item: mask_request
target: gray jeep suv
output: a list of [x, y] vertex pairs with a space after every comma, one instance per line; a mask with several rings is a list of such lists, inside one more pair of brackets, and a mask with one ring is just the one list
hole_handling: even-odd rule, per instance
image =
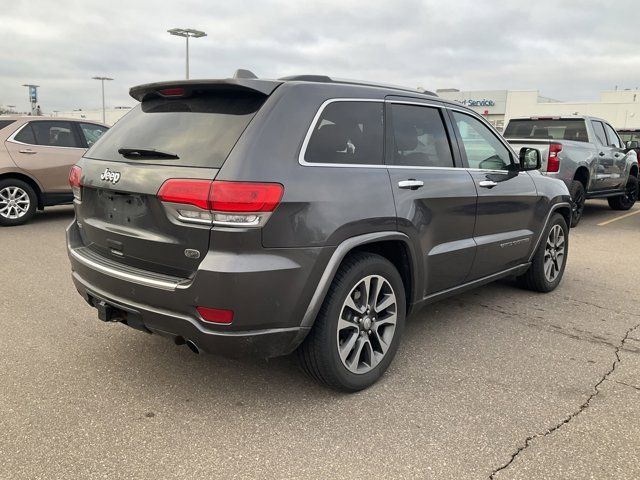
[[560, 283], [566, 263], [571, 210], [569, 193], [563, 182], [540, 175], [540, 152], [525, 147], [518, 156], [485, 120], [471, 110], [426, 92], [307, 76], [261, 81], [244, 72], [231, 79], [179, 81], [136, 86], [129, 93], [141, 103], [107, 132], [70, 171], [76, 217], [66, 232], [75, 287], [103, 321], [118, 321], [145, 332], [161, 334], [194, 350], [232, 355], [251, 354], [265, 358], [297, 352], [305, 371], [333, 388], [355, 391], [371, 385], [383, 374], [397, 350], [407, 314], [431, 302], [507, 276], [516, 276], [525, 287], [542, 292], [552, 291]]

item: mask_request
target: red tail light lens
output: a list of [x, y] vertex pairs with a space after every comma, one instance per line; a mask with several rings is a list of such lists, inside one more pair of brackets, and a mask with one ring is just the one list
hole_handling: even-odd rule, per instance
[[197, 311], [205, 322], [220, 324], [230, 324], [233, 320], [234, 312], [230, 310], [218, 309], [211, 308], [205, 307], [197, 307]]
[[73, 165], [70, 170], [68, 180], [71, 187], [75, 199], [81, 200], [81, 184], [82, 170], [79, 166]]
[[158, 192], [158, 196], [161, 201], [182, 204], [193, 205], [205, 210], [209, 210], [209, 198], [212, 182], [209, 180], [185, 179], [169, 179], [163, 183]]
[[158, 93], [163, 96], [168, 97], [175, 97], [184, 96], [185, 92], [184, 88], [180, 88], [178, 87], [176, 88], [170, 88], [159, 90]]
[[214, 181], [211, 190], [210, 203], [211, 201], [211, 210], [222, 212], [272, 212], [278, 205], [282, 197], [284, 189], [282, 185], [275, 183], [260, 183], [238, 182]]
[[555, 173], [559, 171], [560, 164], [560, 160], [558, 157], [558, 153], [562, 151], [562, 144], [558, 143], [549, 143], [549, 152], [547, 162], [547, 172]]

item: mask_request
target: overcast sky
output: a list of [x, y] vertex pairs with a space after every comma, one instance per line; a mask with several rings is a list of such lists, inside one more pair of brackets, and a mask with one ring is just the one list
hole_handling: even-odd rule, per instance
[[538, 89], [543, 95], [567, 101], [597, 99], [599, 90], [640, 87], [640, 28], [637, 0], [592, 1], [586, 0], [512, 0], [508, 1], [408, 0], [369, 1], [351, 0], [311, 1], [175, 0], [100, 0], [3, 0], [0, 12], [0, 104], [14, 104], [23, 111], [28, 109], [26, 82], [40, 85], [40, 103], [44, 111], [99, 108], [100, 100], [99, 82], [90, 79], [98, 74], [116, 78], [106, 86], [107, 106], [131, 105], [135, 102], [128, 96], [128, 87], [145, 82], [184, 78], [184, 39], [171, 36], [165, 30], [174, 27], [190, 27], [206, 31], [209, 36], [191, 41], [191, 78], [229, 78], [237, 67], [250, 69], [260, 77], [273, 78], [301, 72], [375, 81], [431, 89], [454, 87], [461, 89]]

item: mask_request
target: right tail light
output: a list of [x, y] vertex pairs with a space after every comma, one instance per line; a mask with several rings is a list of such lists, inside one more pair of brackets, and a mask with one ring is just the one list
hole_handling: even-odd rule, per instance
[[[278, 183], [236, 182], [230, 181], [215, 181], [192, 179], [169, 179], [163, 183], [158, 192], [159, 199], [164, 202], [179, 204], [177, 209], [180, 216], [180, 220], [200, 223], [204, 221], [219, 225], [245, 227], [251, 227], [262, 226], [266, 220], [279, 204], [284, 192], [284, 187]], [[180, 209], [179, 205], [189, 205], [198, 209]]]
[[547, 162], [547, 172], [553, 173], [559, 171], [560, 165], [560, 160], [558, 155], [562, 150], [562, 144], [553, 142], [549, 144], [549, 150]]

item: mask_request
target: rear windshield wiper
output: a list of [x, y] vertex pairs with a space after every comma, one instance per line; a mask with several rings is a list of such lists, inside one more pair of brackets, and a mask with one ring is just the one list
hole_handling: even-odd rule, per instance
[[145, 158], [168, 159], [179, 159], [179, 156], [173, 153], [164, 152], [153, 149], [137, 148], [120, 148], [117, 152], [126, 158]]

